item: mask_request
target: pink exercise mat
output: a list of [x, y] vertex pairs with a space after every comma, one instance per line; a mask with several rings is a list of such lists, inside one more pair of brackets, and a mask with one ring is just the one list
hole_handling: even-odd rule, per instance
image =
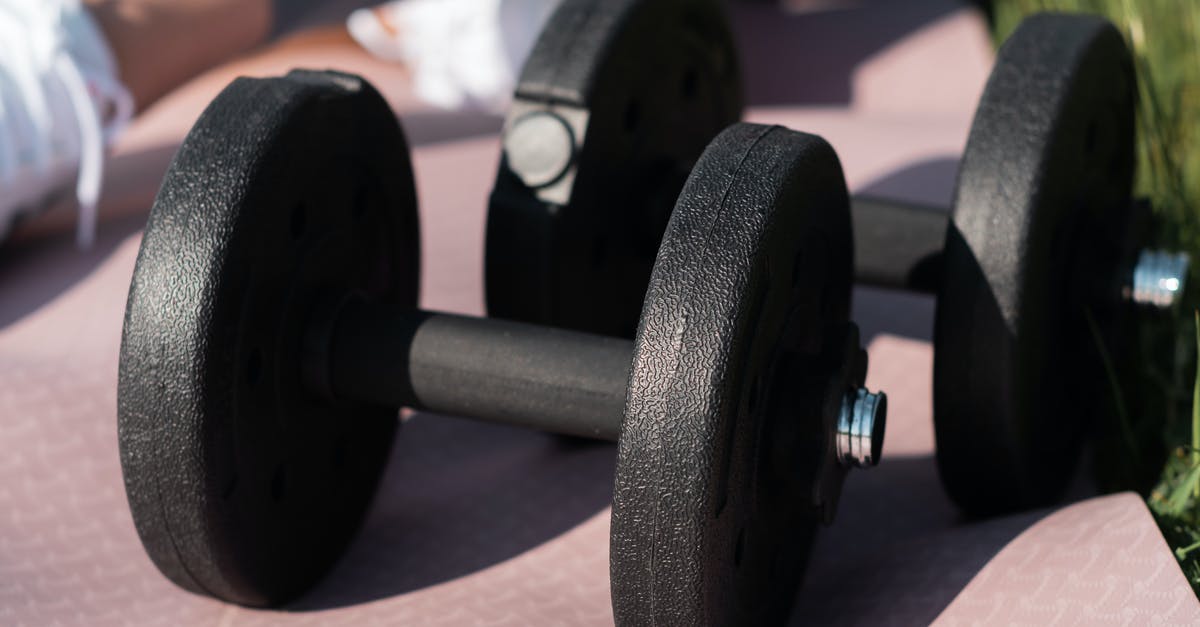
[[[375, 506], [359, 538], [329, 577], [287, 611], [247, 610], [183, 592], [159, 575], [140, 547], [125, 501], [116, 449], [115, 394], [117, 354], [124, 303], [145, 214], [169, 157], [198, 112], [234, 73], [276, 74], [295, 64], [363, 72], [388, 94], [414, 141], [424, 251], [424, 307], [481, 314], [483, 230], [486, 202], [498, 156], [497, 119], [478, 116], [446, 116], [422, 109], [405, 93], [398, 69], [367, 61], [348, 48], [332, 45], [243, 61], [200, 77], [144, 114], [119, 147], [109, 169], [98, 245], [82, 254], [71, 245], [70, 212], [59, 210], [28, 226], [0, 252], [0, 518], [0, 624], [419, 624], [604, 625], [612, 622], [608, 583], [608, 517], [615, 449], [607, 444], [572, 448], [544, 435], [446, 417], [416, 415], [404, 425]], [[849, 477], [836, 523], [821, 533], [792, 622], [831, 624], [1200, 624], [1200, 607], [1141, 500], [1131, 493], [1097, 498], [1081, 477], [1073, 505], [982, 522], [964, 522], [941, 490], [934, 465], [931, 413], [931, 299], [859, 288], [854, 309], [871, 353], [870, 388], [888, 390], [891, 412], [882, 465]], [[824, 136], [839, 150], [852, 190], [946, 204], [974, 105], [990, 65], [990, 48], [982, 21], [948, 1], [879, 2], [825, 2], [788, 13], [760, 7], [738, 7], [753, 121], [778, 123]]]

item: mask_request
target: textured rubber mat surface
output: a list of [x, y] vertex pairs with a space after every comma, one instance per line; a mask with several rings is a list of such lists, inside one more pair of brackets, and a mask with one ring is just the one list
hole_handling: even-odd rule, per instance
[[[0, 624], [185, 624], [189, 625], [328, 624], [520, 625], [612, 623], [608, 583], [608, 523], [615, 446], [568, 446], [541, 434], [423, 414], [407, 418], [367, 525], [328, 579], [286, 612], [247, 610], [186, 593], [160, 577], [138, 543], [123, 492], [116, 446], [116, 372], [122, 313], [146, 208], [166, 159], [204, 102], [225, 82], [218, 73], [203, 77], [147, 114], [120, 147], [111, 171], [97, 248], [80, 254], [53, 214], [0, 253]], [[1132, 494], [1093, 498], [1082, 480], [1072, 506], [983, 522], [963, 523], [941, 490], [934, 465], [931, 414], [932, 300], [860, 288], [854, 307], [870, 352], [869, 388], [886, 389], [892, 402], [883, 464], [849, 477], [835, 526], [822, 530], [792, 622], [831, 624], [977, 624], [1200, 624], [1200, 608], [1141, 500]], [[807, 87], [822, 98], [804, 99], [804, 85], [772, 85], [750, 76], [754, 121], [779, 123], [825, 136], [840, 153], [853, 190], [947, 203], [973, 105], [990, 62], [981, 24], [972, 14], [942, 12], [911, 32], [861, 54], [847, 83], [810, 81]], [[419, 140], [414, 159], [421, 202], [424, 307], [467, 313], [481, 312], [484, 211], [499, 149], [487, 118], [463, 127], [418, 111], [404, 123]], [[878, 15], [840, 11], [848, 34], [881, 29]], [[949, 59], [947, 73], [914, 81], [894, 78], [938, 59]], [[776, 23], [751, 9], [739, 14], [739, 28], [754, 31]], [[810, 15], [827, 39], [834, 17]], [[386, 69], [367, 74], [388, 90]], [[354, 60], [320, 53], [327, 66]], [[405, 94], [388, 93], [394, 104], [404, 110]], [[274, 71], [284, 60], [249, 66]]]

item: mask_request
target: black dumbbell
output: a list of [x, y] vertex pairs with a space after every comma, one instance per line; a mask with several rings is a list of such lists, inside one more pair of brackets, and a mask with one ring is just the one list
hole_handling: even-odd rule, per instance
[[[1186, 277], [1187, 257], [1139, 249], [1145, 237], [1146, 206], [1133, 200], [1135, 81], [1132, 60], [1117, 29], [1095, 16], [1044, 14], [1026, 19], [1000, 50], [975, 117], [959, 171], [954, 203], [948, 222], [912, 208], [865, 200], [855, 203], [857, 263], [877, 284], [936, 292], [934, 400], [938, 463], [943, 481], [954, 500], [971, 512], [989, 513], [1048, 504], [1060, 497], [1075, 471], [1089, 424], [1116, 424], [1107, 363], [1123, 364], [1132, 332], [1131, 304], [1170, 305]], [[940, 233], [945, 247], [932, 256], [923, 247]], [[924, 268], [940, 266], [935, 281], [921, 285]], [[889, 238], [880, 226], [889, 225], [907, 236]]]
[[778, 622], [785, 617], [802, 574], [815, 527], [831, 518], [847, 470], [879, 460], [887, 400], [862, 388], [867, 360], [849, 316], [852, 238], [846, 190], [836, 156], [822, 139], [778, 128], [739, 124], [721, 134], [700, 158], [671, 216], [652, 273], [636, 340], [416, 310], [419, 255], [415, 191], [405, 139], [385, 101], [364, 80], [338, 73], [294, 72], [281, 79], [237, 79], [206, 109], [175, 157], [151, 211], [131, 285], [121, 346], [118, 406], [121, 461], [130, 505], [141, 540], [160, 571], [183, 588], [245, 605], [276, 605], [305, 591], [331, 567], [358, 528], [384, 467], [403, 406], [619, 441], [610, 551], [614, 614], [621, 624], [742, 624]]
[[522, 70], [503, 136], [504, 152], [489, 206], [486, 242], [486, 296], [488, 315], [630, 338], [637, 329], [644, 293], [662, 234], [684, 181], [704, 148], [723, 129], [740, 119], [742, 107], [741, 73], [724, 4], [715, 0], [565, 0], [548, 22]]
[[[1128, 302], [1170, 303], [1186, 278], [1186, 256], [1138, 249], [1144, 235], [1145, 208], [1131, 198], [1135, 80], [1130, 56], [1115, 28], [1098, 17], [1041, 14], [1026, 20], [1003, 46], [978, 109], [960, 171], [952, 215], [867, 197], [853, 199], [856, 279], [864, 283], [938, 294], [935, 342], [935, 418], [939, 467], [951, 497], [970, 513], [989, 514], [1047, 504], [1060, 497], [1076, 468], [1088, 421], [1096, 424], [1112, 405], [1101, 391], [1111, 388], [1103, 363], [1120, 362], [1131, 332]], [[523, 283], [525, 302], [538, 303], [538, 311], [493, 306], [495, 314], [579, 328], [598, 324], [587, 315], [608, 315], [613, 322], [632, 318], [633, 311], [590, 311], [588, 299], [546, 281], [557, 268], [529, 265], [506, 276], [506, 290]], [[531, 228], [503, 234], [503, 243], [489, 231], [488, 248], [587, 252], [596, 240], [591, 232]], [[602, 220], [618, 189], [589, 189], [586, 208]], [[595, 274], [618, 274], [631, 260], [598, 261]], [[618, 287], [629, 293], [611, 298], [611, 303], [630, 303], [639, 287], [630, 281]], [[627, 236], [632, 241], [655, 241], [653, 229]], [[493, 202], [493, 216], [513, 210]], [[608, 49], [610, 57], [632, 56], [625, 50]], [[509, 125], [506, 150], [516, 143]]]

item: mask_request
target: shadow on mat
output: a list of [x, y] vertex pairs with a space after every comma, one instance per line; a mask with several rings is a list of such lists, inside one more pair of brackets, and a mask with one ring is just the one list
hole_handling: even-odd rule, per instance
[[611, 503], [616, 448], [608, 444], [585, 444], [542, 433], [421, 413], [400, 429], [391, 462], [363, 531], [334, 570], [316, 589], [286, 609], [303, 611], [354, 605], [429, 587], [474, 573], [533, 550], [604, 511]]
[[76, 248], [73, 232], [65, 232], [51, 236], [0, 245], [0, 330], [28, 316], [59, 296], [88, 276], [124, 241], [144, 226], [145, 216], [126, 216], [102, 222], [94, 244], [88, 251]]
[[950, 0], [897, 1], [893, 0], [864, 0], [856, 2], [834, 2], [823, 8], [799, 11], [763, 4], [759, 6], [742, 5], [732, 12], [746, 88], [746, 103], [751, 106], [808, 104], [813, 105], [845, 104], [852, 100], [852, 79], [855, 70], [863, 61], [915, 31], [969, 5], [965, 2]]
[[967, 521], [944, 493], [932, 455], [885, 457], [879, 467], [868, 472], [853, 472], [846, 482], [836, 521], [819, 533], [806, 581], [799, 592], [790, 625], [930, 624], [992, 559], [1016, 537], [1054, 510], [1047, 509], [983, 521]]
[[[878, 335], [886, 334], [924, 341], [933, 341], [934, 296], [913, 292], [863, 286], [856, 286], [852, 316], [860, 328], [864, 346]], [[883, 176], [856, 190], [855, 194], [946, 208], [947, 213], [951, 204], [958, 167], [958, 158], [944, 157], [919, 162]]]

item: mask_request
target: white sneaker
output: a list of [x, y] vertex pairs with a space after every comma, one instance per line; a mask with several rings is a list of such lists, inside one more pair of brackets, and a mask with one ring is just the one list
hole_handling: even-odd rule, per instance
[[403, 62], [412, 71], [415, 94], [432, 105], [450, 110], [473, 109], [500, 112], [506, 109], [520, 71], [543, 26], [558, 5], [560, 0], [393, 0], [372, 9], [360, 9], [350, 15], [346, 25], [353, 38], [369, 52], [378, 57]]
[[79, 208], [77, 240], [84, 248], [92, 243], [106, 147], [129, 121], [133, 111], [133, 98], [118, 79], [115, 60], [104, 37], [79, 0], [0, 0], [0, 241], [5, 237], [18, 219], [46, 208], [74, 182]]

